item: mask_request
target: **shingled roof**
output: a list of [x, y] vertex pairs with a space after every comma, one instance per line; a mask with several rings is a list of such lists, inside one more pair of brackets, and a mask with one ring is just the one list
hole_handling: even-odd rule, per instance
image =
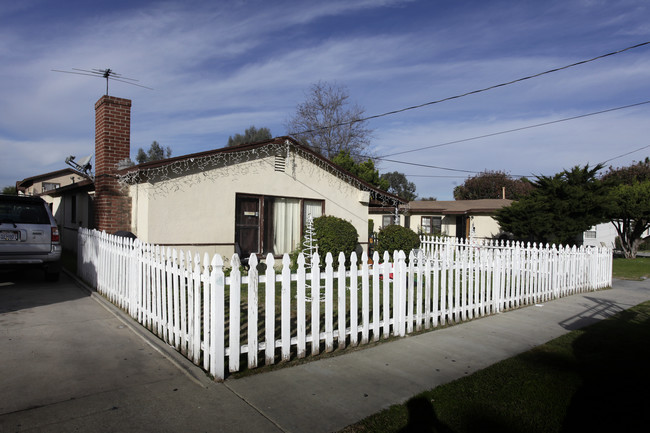
[[482, 213], [487, 214], [493, 213], [502, 208], [510, 205], [514, 201], [506, 199], [480, 199], [478, 200], [437, 201], [411, 201], [406, 206], [411, 213], [426, 213], [447, 215], [480, 214]]

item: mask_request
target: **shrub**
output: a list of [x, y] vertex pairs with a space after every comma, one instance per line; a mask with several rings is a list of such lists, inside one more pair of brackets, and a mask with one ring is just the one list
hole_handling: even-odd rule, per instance
[[343, 252], [348, 261], [351, 253], [356, 249], [358, 242], [358, 234], [354, 226], [350, 222], [334, 216], [322, 216], [315, 219], [313, 223], [316, 240], [316, 245], [323, 264], [327, 252], [332, 252], [335, 264], [338, 258], [339, 252]]
[[419, 247], [420, 243], [420, 239], [418, 235], [410, 229], [397, 225], [389, 225], [389, 226], [382, 228], [377, 235], [376, 251], [382, 256], [383, 256], [384, 251], [388, 251], [390, 255], [396, 250], [403, 250], [408, 257], [411, 250]]

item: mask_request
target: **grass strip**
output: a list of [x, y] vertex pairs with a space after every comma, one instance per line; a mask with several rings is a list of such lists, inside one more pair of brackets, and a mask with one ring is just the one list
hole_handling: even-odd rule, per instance
[[363, 432], [407, 432], [411, 431], [468, 432], [509, 432], [646, 431], [648, 422], [646, 413], [650, 399], [647, 394], [650, 383], [650, 370], [646, 367], [650, 353], [650, 302], [646, 302], [606, 320], [580, 330], [569, 333], [534, 349], [452, 382], [415, 396], [404, 404], [395, 405], [344, 429], [344, 433]]
[[618, 278], [636, 280], [640, 280], [650, 278], [650, 257], [638, 257], [634, 259], [616, 258], [613, 261], [613, 277]]

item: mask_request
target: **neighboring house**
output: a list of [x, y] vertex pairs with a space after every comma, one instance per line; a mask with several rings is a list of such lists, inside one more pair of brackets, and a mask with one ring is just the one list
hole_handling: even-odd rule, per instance
[[[612, 249], [616, 249], [616, 244], [615, 244], [618, 234], [614, 226], [611, 222], [605, 222], [592, 227], [587, 231], [584, 232], [582, 236], [582, 244], [586, 246], [599, 246], [597, 247], [605, 246]], [[641, 235], [642, 239], [650, 236], [650, 228]]]
[[[462, 238], [498, 238], [505, 235], [501, 230], [497, 222], [493, 217], [497, 210], [511, 204], [513, 200], [501, 199], [483, 199], [479, 200], [437, 201], [412, 201], [407, 204], [400, 206], [399, 224], [411, 229], [418, 233], [429, 235], [438, 235]], [[395, 214], [395, 209], [385, 208], [381, 209], [371, 209], [371, 216], [376, 230], [387, 225], [396, 223]]]
[[[92, 219], [88, 212], [92, 208], [86, 203], [89, 199], [88, 192], [92, 182], [71, 168], [66, 168], [60, 170], [27, 178], [15, 183], [18, 195], [39, 196], [48, 203], [60, 229], [61, 239], [64, 248], [76, 250], [76, 230], [79, 226], [92, 227]], [[79, 191], [79, 194], [73, 194], [63, 205], [62, 194], [67, 191]], [[65, 234], [70, 231], [75, 232], [72, 236]]]
[[79, 182], [58, 188], [48, 193], [54, 201], [58, 203], [56, 210], [53, 214], [60, 228], [61, 242], [64, 249], [75, 251], [77, 250], [77, 233], [79, 227], [94, 228], [93, 202], [94, 192], [94, 184], [90, 179], [85, 179]]
[[20, 181], [16, 182], [16, 190], [19, 195], [35, 196], [39, 196], [49, 203], [54, 215], [58, 206], [58, 200], [53, 199], [51, 193], [62, 187], [80, 182], [87, 179], [71, 168], [66, 168], [57, 171], [29, 177]]
[[[244, 255], [273, 253], [277, 258], [298, 248], [309, 215], [315, 218], [325, 214], [339, 217], [351, 222], [358, 232], [360, 245], [367, 247], [369, 209], [375, 206], [397, 206], [404, 203], [400, 198], [377, 189], [352, 175], [288, 136], [253, 144], [224, 148], [151, 162], [125, 168], [120, 164], [130, 156], [130, 100], [103, 95], [96, 104], [95, 182], [85, 193], [94, 188], [94, 198], [81, 203], [79, 195], [85, 192], [79, 188], [60, 191], [69, 210], [75, 200], [77, 216], [81, 206], [94, 205], [94, 227], [109, 233], [120, 231], [132, 232], [142, 241], [180, 250], [211, 254], [218, 253], [228, 260], [235, 251]], [[74, 218], [70, 219], [70, 227], [75, 227]]]
[[86, 179], [73, 169], [69, 168], [65, 168], [60, 170], [27, 178], [20, 181], [16, 182], [16, 189], [18, 194], [32, 196], [46, 195], [50, 192], [58, 188], [79, 182]]

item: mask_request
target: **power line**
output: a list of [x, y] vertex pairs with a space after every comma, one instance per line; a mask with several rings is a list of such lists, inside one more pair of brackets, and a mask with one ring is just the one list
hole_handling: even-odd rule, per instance
[[632, 104], [603, 110], [556, 120], [502, 131], [497, 132], [443, 143], [418, 148], [384, 155], [376, 157], [374, 158], [381, 160], [387, 157], [409, 153], [455, 144], [491, 137], [524, 130], [570, 121], [596, 115], [635, 107], [647, 104], [650, 104], [650, 100]]
[[421, 175], [403, 174], [407, 177], [416, 177], [435, 178], [465, 178], [465, 176], [442, 175]]
[[649, 45], [650, 41], [646, 41], [629, 47], [594, 57], [590, 59], [584, 60], [560, 67], [555, 68], [542, 72], [520, 78], [506, 82], [448, 97], [404, 108], [362, 118], [330, 125], [324, 126], [317, 128], [300, 132], [290, 132], [289, 135], [298, 135], [316, 132], [340, 126], [346, 126], [356, 123], [392, 115], [407, 111], [416, 109], [480, 93], [528, 80], [588, 63], [625, 52], [634, 49]]
[[650, 145], [645, 145], [647, 146], [644, 146], [629, 152], [613, 157], [602, 162], [599, 164], [605, 164], [616, 159], [626, 156], [644, 149], [649, 148], [650, 148]]
[[468, 170], [459, 169], [444, 167], [437, 166], [425, 164], [415, 163], [403, 161], [393, 160], [384, 158], [383, 160], [389, 162], [414, 166], [427, 168], [431, 168], [449, 171], [468, 173], [473, 174], [477, 174], [481, 172]]

